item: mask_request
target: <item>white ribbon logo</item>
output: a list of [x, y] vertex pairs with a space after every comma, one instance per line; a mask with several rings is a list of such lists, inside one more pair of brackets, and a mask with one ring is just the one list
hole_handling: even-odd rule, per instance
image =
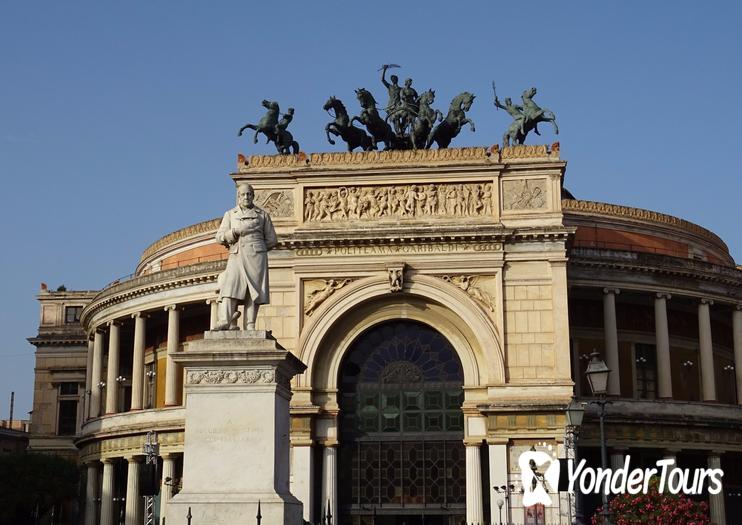
[[[526, 451], [519, 456], [518, 463], [521, 473], [522, 482], [524, 491], [523, 496], [523, 507], [529, 507], [538, 503], [548, 506], [552, 506], [552, 500], [549, 495], [547, 489], [548, 488], [555, 492], [558, 486], [560, 471], [560, 465], [559, 461], [554, 459], [547, 453], [540, 451]], [[546, 471], [542, 473], [538, 467], [548, 464]]]

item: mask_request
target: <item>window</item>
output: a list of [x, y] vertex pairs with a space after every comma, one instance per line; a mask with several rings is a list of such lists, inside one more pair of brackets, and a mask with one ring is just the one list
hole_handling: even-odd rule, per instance
[[636, 397], [640, 399], [656, 399], [656, 377], [657, 373], [656, 366], [656, 349], [654, 345], [642, 344], [635, 344], [635, 351], [636, 381]]
[[77, 409], [77, 400], [60, 400], [59, 405], [59, 411], [57, 431], [57, 435], [64, 436], [75, 435], [76, 431]]
[[66, 306], [65, 309], [65, 324], [79, 323], [80, 317], [83, 307], [81, 306]]
[[79, 386], [77, 382], [65, 382], [59, 384], [57, 431], [57, 435], [64, 436], [76, 435], [77, 429], [78, 392]]

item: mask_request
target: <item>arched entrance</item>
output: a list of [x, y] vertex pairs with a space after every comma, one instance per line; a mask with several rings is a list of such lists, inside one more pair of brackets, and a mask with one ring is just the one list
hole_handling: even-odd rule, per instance
[[339, 480], [339, 523], [372, 525], [453, 525], [462, 521], [465, 514], [465, 480], [464, 420], [462, 411], [464, 374], [460, 360], [450, 342], [433, 328], [420, 322], [407, 320], [393, 320], [378, 324], [366, 330], [352, 344], [342, 362], [339, 375], [340, 435], [338, 474]]

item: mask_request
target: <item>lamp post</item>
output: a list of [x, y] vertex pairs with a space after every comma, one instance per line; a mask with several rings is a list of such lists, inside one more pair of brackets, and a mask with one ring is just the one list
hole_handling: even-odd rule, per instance
[[502, 522], [502, 509], [504, 502], [505, 501], [501, 498], [500, 497], [497, 501], [497, 505], [499, 510], [499, 525], [503, 525]]
[[[586, 403], [577, 401], [573, 398], [565, 411], [567, 423], [565, 430], [565, 440], [567, 459], [571, 458], [574, 463], [578, 463], [577, 444], [579, 436], [579, 430], [582, 424]], [[579, 487], [574, 493], [574, 500], [570, 494], [569, 514], [570, 522], [578, 525], [582, 525], [584, 520], [581, 509]], [[574, 520], [571, 519], [574, 515]]]
[[[510, 485], [492, 486], [497, 493], [502, 495], [507, 505], [505, 510], [506, 514], [506, 522], [508, 522], [509, 517], [512, 507], [512, 503], [511, 496], [516, 490], [515, 485], [509, 484]], [[500, 511], [500, 521], [502, 524], [502, 513], [503, 499], [498, 499], [497, 503]]]
[[[610, 403], [606, 398], [608, 379], [609, 374], [611, 371], [600, 357], [600, 354], [596, 351], [592, 351], [590, 361], [585, 372], [592, 392], [598, 399], [590, 402], [600, 407], [599, 416], [600, 435], [601, 449], [601, 459], [602, 467], [604, 471], [608, 469], [608, 459], [604, 428], [605, 410], [606, 405]], [[601, 514], [603, 518], [603, 525], [612, 525], [607, 493], [603, 489], [602, 494], [603, 508]]]

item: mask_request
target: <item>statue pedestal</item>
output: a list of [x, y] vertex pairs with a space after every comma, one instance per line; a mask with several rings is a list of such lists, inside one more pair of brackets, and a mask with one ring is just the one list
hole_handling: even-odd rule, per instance
[[292, 354], [284, 349], [266, 331], [207, 331], [203, 340], [188, 343], [185, 351], [174, 355], [175, 361], [183, 365], [185, 372], [185, 436], [182, 491], [168, 503], [167, 523], [184, 523], [190, 506], [195, 524], [226, 525], [253, 522], [260, 500], [264, 522], [273, 525], [300, 525], [302, 521], [302, 504], [289, 492], [289, 420], [290, 378], [305, 370], [306, 366]]

